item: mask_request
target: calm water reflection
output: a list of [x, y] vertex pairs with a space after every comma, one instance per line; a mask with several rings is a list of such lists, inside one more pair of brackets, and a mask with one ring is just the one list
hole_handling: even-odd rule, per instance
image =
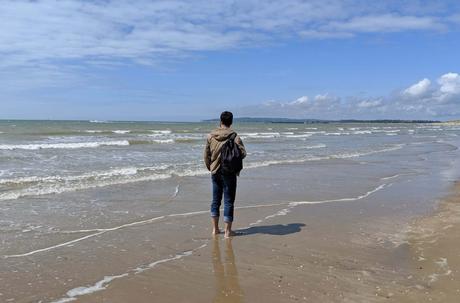
[[[243, 302], [243, 293], [239, 285], [237, 268], [235, 262], [235, 257], [232, 245], [232, 239], [226, 239], [223, 241], [216, 237], [213, 241], [213, 265], [216, 283], [216, 293], [213, 302], [217, 303], [228, 302], [236, 303]], [[220, 247], [221, 243], [224, 248], [224, 260], [222, 260]]]

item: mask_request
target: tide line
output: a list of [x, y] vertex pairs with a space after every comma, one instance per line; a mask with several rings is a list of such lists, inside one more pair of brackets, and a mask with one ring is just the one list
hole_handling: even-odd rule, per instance
[[92, 285], [88, 286], [83, 286], [74, 288], [66, 292], [66, 297], [50, 302], [53, 303], [61, 303], [75, 301], [79, 297], [84, 295], [88, 295], [106, 289], [111, 282], [117, 279], [121, 279], [130, 275], [136, 275], [153, 268], [161, 264], [181, 259], [185, 257], [191, 256], [194, 252], [203, 248], [207, 246], [207, 243], [205, 243], [200, 246], [191, 250], [178, 253], [174, 256], [167, 258], [158, 260], [144, 266], [140, 266], [118, 275], [106, 276]]

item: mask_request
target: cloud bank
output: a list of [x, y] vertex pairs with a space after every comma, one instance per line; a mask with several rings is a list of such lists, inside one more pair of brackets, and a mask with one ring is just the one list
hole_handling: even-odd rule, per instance
[[314, 96], [301, 96], [295, 100], [286, 102], [273, 100], [263, 103], [240, 108], [238, 112], [241, 115], [256, 116], [260, 117], [264, 116], [279, 117], [334, 119], [375, 119], [380, 118], [421, 119], [447, 119], [460, 116], [460, 74], [451, 72], [440, 76], [434, 84], [427, 78], [423, 79], [404, 89], [396, 91], [385, 96], [377, 97], [363, 97], [359, 96], [345, 97], [338, 97], [327, 93]]
[[287, 39], [323, 38], [350, 38], [363, 33], [382, 33], [412, 31], [445, 31], [458, 20], [458, 15], [449, 15], [455, 2], [433, 7], [432, 1], [384, 1], [380, 4], [357, 0], [283, 0], [251, 0], [239, 1], [233, 0], [211, 1], [207, 0], [133, 1], [72, 1], [67, 0], [9, 1], [0, 1], [0, 67], [52, 65], [66, 63], [70, 64], [80, 60], [92, 65], [116, 61], [123, 62], [128, 61], [140, 64], [152, 64], [170, 57], [179, 58], [200, 51], [213, 51], [255, 46]]

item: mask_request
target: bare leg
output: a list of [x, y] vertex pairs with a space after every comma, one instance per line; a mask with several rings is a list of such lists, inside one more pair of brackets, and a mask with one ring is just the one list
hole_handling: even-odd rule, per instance
[[212, 234], [215, 235], [219, 234], [220, 232], [218, 225], [219, 223], [219, 217], [212, 217], [213, 230]]
[[235, 235], [236, 234], [233, 230], [232, 232], [232, 222], [225, 222], [225, 237], [228, 238]]

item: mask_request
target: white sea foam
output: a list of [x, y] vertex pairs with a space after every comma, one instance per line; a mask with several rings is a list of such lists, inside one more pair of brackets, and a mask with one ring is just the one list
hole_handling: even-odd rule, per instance
[[138, 168], [134, 167], [127, 167], [123, 168], [112, 169], [105, 171], [97, 171], [86, 173], [80, 175], [58, 176], [60, 175], [42, 177], [40, 176], [34, 176], [14, 178], [4, 179], [0, 179], [0, 184], [18, 184], [36, 182], [53, 182], [60, 181], [64, 182], [85, 180], [90, 179], [104, 178], [118, 176], [127, 176], [134, 175], [138, 172]]
[[177, 135], [173, 138], [177, 141], [186, 141], [191, 140], [189, 141], [196, 140], [204, 140], [206, 137], [203, 135]]
[[124, 274], [112, 276], [105, 276], [104, 278], [93, 285], [88, 287], [81, 287], [75, 288], [67, 292], [67, 296], [72, 297], [74, 297], [88, 294], [105, 289], [107, 284], [116, 279], [123, 278], [121, 277], [125, 277], [129, 274], [126, 273]]
[[4, 144], [0, 145], [0, 150], [14, 150], [18, 149], [25, 150], [54, 149], [66, 149], [89, 148], [94, 148], [104, 146], [126, 146], [130, 145], [129, 141], [125, 140], [120, 140], [118, 141], [105, 141], [85, 142], [63, 143], [52, 143], [30, 144], [24, 144], [14, 145]]
[[262, 139], [267, 138], [277, 138], [281, 136], [282, 135], [278, 132], [258, 132], [256, 133], [242, 133], [241, 132], [240, 137], [244, 139], [247, 138], [253, 138], [258, 139], [258, 138]]
[[290, 208], [287, 208], [283, 209], [274, 214], [270, 215], [265, 217], [265, 220], [273, 218], [279, 216], [284, 216], [286, 215], [291, 211]]
[[2, 257], [7, 258], [13, 258], [24, 257], [28, 256], [47, 251], [53, 250], [57, 248], [68, 246], [84, 240], [90, 238], [100, 235], [106, 232], [103, 231], [99, 232], [82, 237], [72, 240], [61, 243], [51, 246], [40, 249], [35, 250], [20, 254], [6, 255]]
[[328, 147], [324, 144], [316, 144], [318, 145], [305, 146], [306, 149], [316, 149], [324, 148]]
[[72, 301], [77, 300], [77, 297], [90, 294], [106, 289], [109, 284], [114, 280], [119, 279], [126, 277], [130, 275], [136, 275], [145, 271], [153, 268], [161, 264], [181, 259], [185, 257], [190, 256], [196, 251], [201, 249], [207, 246], [207, 243], [205, 243], [200, 246], [191, 250], [176, 254], [177, 255], [167, 258], [158, 260], [146, 265], [140, 266], [127, 272], [118, 275], [106, 276], [101, 280], [98, 281], [93, 285], [74, 288], [70, 290], [66, 293], [66, 297], [52, 302], [53, 303], [63, 303]]
[[328, 133], [324, 133], [324, 135], [329, 136], [337, 136], [346, 135], [350, 135], [350, 133], [346, 132], [330, 132]]
[[326, 200], [314, 201], [308, 201], [292, 202], [288, 203], [292, 206], [304, 205], [309, 204], [321, 204], [335, 202], [340, 202], [355, 201], [360, 200], [366, 198], [376, 192], [381, 190], [386, 187], [390, 185], [386, 184], [382, 184], [377, 187], [369, 191], [364, 194], [357, 197], [351, 198], [343, 198]]
[[372, 134], [372, 131], [364, 130], [360, 130], [362, 131], [354, 131], [353, 134], [358, 134], [356, 135], [361, 134]]
[[120, 134], [126, 134], [132, 132], [129, 130], [114, 130], [113, 133]]
[[170, 144], [175, 143], [175, 140], [173, 139], [153, 139], [152, 142], [160, 144]]
[[380, 178], [380, 180], [388, 180], [400, 177], [402, 175], [400, 174], [396, 174], [391, 176], [385, 177]]
[[90, 133], [101, 133], [105, 131], [101, 130], [85, 130], [85, 132]]
[[311, 134], [297, 134], [295, 135], [286, 135], [287, 138], [305, 138], [310, 137], [313, 135]]
[[179, 193], [180, 187], [180, 185], [177, 185], [173, 194], [171, 197], [171, 199], [172, 199], [176, 198]]
[[44, 186], [41, 184], [24, 189], [6, 192], [7, 193], [0, 194], [0, 201], [5, 200], [12, 200], [17, 199], [22, 197], [46, 195], [51, 194], [58, 194], [62, 193], [107, 186], [124, 184], [147, 181], [152, 181], [170, 178], [172, 174], [154, 174], [150, 175], [143, 175], [130, 178], [114, 179], [105, 178], [97, 181], [98, 182], [90, 182], [90, 180], [87, 182], [72, 184], [66, 184], [65, 182], [57, 187], [55, 183], [48, 186]]
[[167, 135], [165, 134], [170, 134], [173, 132], [170, 130], [152, 130], [150, 131], [156, 134], [160, 134]]
[[400, 129], [395, 129], [397, 130], [384, 130], [381, 132], [392, 133], [397, 133], [401, 131]]

